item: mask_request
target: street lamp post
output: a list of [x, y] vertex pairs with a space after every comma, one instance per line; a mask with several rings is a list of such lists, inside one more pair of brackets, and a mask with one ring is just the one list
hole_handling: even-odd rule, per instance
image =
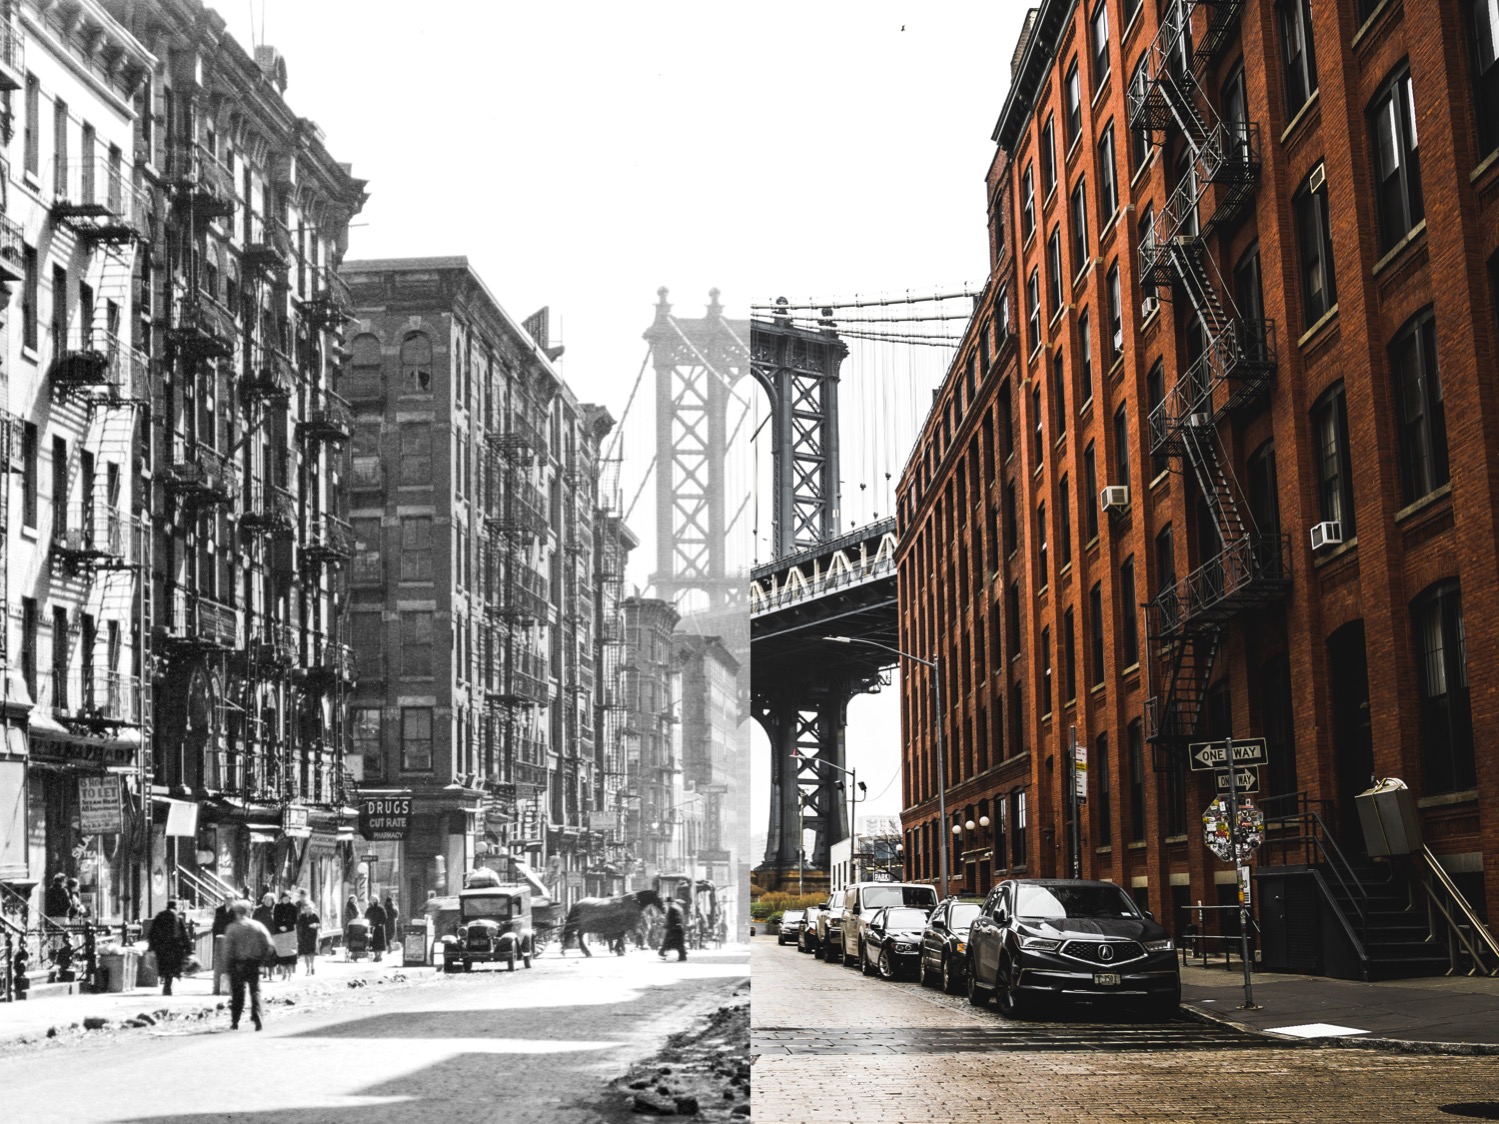
[[859, 637], [829, 636], [822, 638], [828, 641], [849, 644], [862, 644], [882, 649], [931, 669], [933, 679], [936, 713], [936, 736], [937, 784], [939, 804], [939, 819], [942, 824], [942, 844], [939, 850], [939, 875], [941, 883], [941, 896], [946, 897], [949, 891], [949, 870], [948, 851], [949, 841], [945, 837], [947, 826], [945, 759], [943, 730], [944, 724], [941, 677], [939, 661], [936, 657], [928, 659], [911, 654], [889, 645]]
[[[798, 757], [801, 761], [816, 765], [827, 765], [849, 776], [848, 786], [850, 819], [849, 826], [850, 854], [850, 868], [854, 867], [854, 850], [856, 843], [855, 816], [858, 783], [855, 769], [847, 768], [822, 758]], [[801, 840], [799, 840], [799, 891], [800, 889], [800, 872]], [[802, 816], [799, 810], [799, 822]]]

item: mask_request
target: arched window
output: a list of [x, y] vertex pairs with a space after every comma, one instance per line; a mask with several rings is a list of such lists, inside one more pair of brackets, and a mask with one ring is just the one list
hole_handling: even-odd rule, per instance
[[432, 348], [429, 336], [423, 332], [418, 331], [405, 334], [401, 345], [401, 363], [403, 386], [409, 391], [430, 392], [432, 388]]
[[371, 333], [363, 333], [353, 339], [350, 349], [350, 362], [353, 367], [379, 367], [382, 360], [381, 344], [378, 337]]

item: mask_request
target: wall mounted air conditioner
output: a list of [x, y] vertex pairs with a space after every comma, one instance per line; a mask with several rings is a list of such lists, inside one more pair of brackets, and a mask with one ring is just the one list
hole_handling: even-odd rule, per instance
[[1159, 308], [1159, 298], [1154, 296], [1147, 296], [1142, 300], [1141, 307], [1141, 313], [1142, 319], [1146, 319], [1155, 314]]
[[1100, 502], [1102, 510], [1106, 512], [1117, 511], [1122, 511], [1129, 506], [1129, 487], [1124, 485], [1111, 485], [1103, 488], [1100, 494]]
[[1196, 428], [1203, 427], [1210, 427], [1212, 424], [1212, 414], [1205, 412], [1198, 412], [1187, 415], [1186, 422], [1188, 426]]
[[1312, 549], [1316, 551], [1329, 546], [1342, 544], [1341, 521], [1325, 521], [1312, 526], [1310, 532]]

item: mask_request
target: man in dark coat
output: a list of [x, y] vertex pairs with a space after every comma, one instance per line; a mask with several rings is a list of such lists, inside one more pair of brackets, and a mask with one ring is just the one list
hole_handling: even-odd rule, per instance
[[370, 904], [365, 913], [365, 918], [370, 924], [371, 947], [376, 962], [381, 961], [388, 942], [388, 915], [377, 897], [372, 896]]
[[231, 982], [231, 999], [230, 1003], [231, 1029], [238, 1029], [245, 1002], [245, 991], [249, 990], [252, 1022], [258, 1032], [262, 1027], [260, 995], [260, 969], [266, 959], [274, 956], [274, 949], [268, 929], [251, 918], [250, 904], [245, 901], [236, 901], [232, 907], [234, 918], [225, 934], [225, 949]]
[[664, 959], [668, 951], [676, 950], [678, 962], [686, 959], [685, 926], [685, 911], [683, 903], [679, 899], [671, 898], [666, 903], [664, 940], [657, 955]]
[[71, 903], [65, 883], [65, 874], [59, 871], [53, 877], [45, 892], [43, 911], [45, 916], [59, 923], [65, 923], [69, 918]]
[[181, 976], [184, 964], [191, 951], [191, 943], [186, 925], [175, 900], [169, 900], [165, 908], [154, 917], [151, 923], [148, 940], [149, 947], [156, 958], [158, 975], [163, 985], [163, 995], [171, 995], [173, 980]]

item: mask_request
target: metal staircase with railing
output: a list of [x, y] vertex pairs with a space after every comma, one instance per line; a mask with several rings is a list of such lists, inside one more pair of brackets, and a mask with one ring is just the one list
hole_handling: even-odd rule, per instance
[[[1195, 734], [1227, 622], [1237, 613], [1281, 599], [1288, 585], [1288, 539], [1258, 531], [1236, 480], [1217, 427], [1232, 413], [1252, 404], [1266, 389], [1275, 367], [1274, 322], [1241, 316], [1215, 262], [1209, 238], [1227, 228], [1251, 201], [1259, 179], [1258, 128], [1248, 121], [1220, 118], [1200, 79], [1227, 42], [1243, 0], [1169, 0], [1136, 82], [1127, 91], [1130, 126], [1150, 134], [1181, 139], [1185, 173], [1154, 219], [1140, 234], [1139, 268], [1142, 287], [1186, 299], [1184, 314], [1195, 318], [1203, 345], [1149, 417], [1150, 447], [1153, 455], [1182, 458], [1198, 485], [1218, 535], [1221, 551], [1159, 592], [1146, 609], [1155, 659], [1154, 694], [1147, 704], [1150, 740], [1162, 751], [1181, 746]], [[1170, 755], [1158, 752], [1157, 767], [1169, 767]]]

